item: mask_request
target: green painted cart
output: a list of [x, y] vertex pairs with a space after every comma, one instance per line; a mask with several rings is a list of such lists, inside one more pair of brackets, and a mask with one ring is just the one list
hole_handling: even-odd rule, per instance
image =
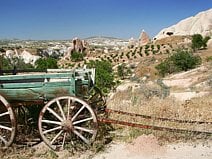
[[46, 72], [28, 73], [12, 75], [1, 75], [0, 78], [0, 147], [7, 147], [11, 145], [15, 138], [17, 130], [16, 114], [13, 110], [20, 106], [28, 106], [37, 105], [42, 107], [38, 119], [38, 127], [41, 138], [49, 147], [55, 150], [65, 149], [70, 146], [74, 146], [78, 142], [90, 144], [94, 141], [97, 134], [98, 126], [98, 120], [95, 111], [92, 107], [92, 103], [97, 103], [103, 100], [101, 95], [94, 85], [95, 73], [95, 69], [57, 70], [49, 70]]

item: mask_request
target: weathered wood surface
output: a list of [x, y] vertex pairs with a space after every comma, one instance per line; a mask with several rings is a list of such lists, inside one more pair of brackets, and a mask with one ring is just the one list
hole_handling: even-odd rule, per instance
[[47, 100], [58, 96], [65, 95], [74, 95], [75, 93], [75, 81], [74, 74], [72, 73], [49, 73], [47, 74], [34, 74], [18, 75], [14, 75], [0, 76], [0, 94], [10, 101], [12, 100], [19, 101], [28, 101], [43, 100]]
[[75, 95], [79, 95], [79, 91], [81, 86], [85, 85], [89, 87], [94, 82], [95, 74], [95, 69], [88, 69], [68, 70], [57, 69], [55, 70], [47, 70], [47, 72], [40, 73], [40, 72], [29, 74], [7, 75], [0, 76], [0, 93], [6, 100], [11, 101], [32, 101], [49, 100], [56, 97], [60, 96]]
[[58, 74], [52, 74], [30, 75], [17, 75], [1, 76], [0, 79], [0, 94], [10, 101], [28, 101], [43, 100], [47, 100], [58, 96], [69, 95], [74, 95], [75, 93], [75, 80], [73, 76], [73, 74], [62, 73]]

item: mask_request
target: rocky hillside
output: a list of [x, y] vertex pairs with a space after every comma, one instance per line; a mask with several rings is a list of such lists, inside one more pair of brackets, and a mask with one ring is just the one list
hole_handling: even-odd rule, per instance
[[187, 35], [200, 34], [204, 36], [212, 36], [212, 9], [209, 9], [209, 10], [201, 12], [196, 15], [182, 20], [176, 24], [167, 28], [162, 29], [154, 38], [154, 40], [162, 39], [163, 38], [173, 36], [183, 36]]

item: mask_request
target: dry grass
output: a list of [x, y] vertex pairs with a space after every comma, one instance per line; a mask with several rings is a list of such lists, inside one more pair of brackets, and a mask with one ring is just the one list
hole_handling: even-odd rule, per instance
[[[108, 104], [108, 108], [118, 110], [156, 117], [160, 117], [164, 118], [184, 120], [195, 121], [199, 121], [212, 122], [212, 101], [211, 94], [205, 97], [193, 98], [192, 100], [184, 102], [179, 102], [172, 98], [161, 99], [157, 97], [147, 98], [142, 94], [137, 92], [133, 92], [129, 90], [124, 91], [116, 93], [116, 95], [110, 100]], [[157, 137], [162, 144], [169, 142], [188, 142], [201, 139], [207, 142], [212, 140], [212, 135], [197, 134], [190, 132], [178, 133], [180, 132], [161, 131], [150, 129], [141, 129], [130, 127], [114, 125], [117, 130], [115, 139], [125, 141], [129, 142], [135, 138], [143, 134], [152, 134]], [[142, 124], [182, 129], [201, 131], [212, 131], [212, 126], [208, 124], [204, 124], [198, 125], [199, 124], [179, 123], [164, 121], [152, 120], [118, 114], [110, 114], [109, 117], [110, 118], [122, 121], [125, 121]]]
[[180, 43], [184, 41], [184, 39], [191, 39], [191, 36], [171, 36], [169, 37], [164, 38], [157, 40], [156, 39], [156, 44], [168, 44], [166, 43], [173, 44]]
[[130, 91], [131, 90], [127, 90], [122, 92], [117, 92], [113, 98], [108, 103], [108, 108], [118, 110], [135, 113], [139, 114], [148, 115], [155, 117], [161, 117], [173, 119], [187, 120], [204, 121], [212, 122], [212, 109], [211, 104], [212, 106], [212, 100], [211, 95], [207, 95], [209, 96], [195, 98], [190, 101], [182, 102], [177, 101], [173, 98], [169, 98], [161, 99], [157, 97], [148, 98], [143, 94], [139, 93], [138, 91], [134, 92]]

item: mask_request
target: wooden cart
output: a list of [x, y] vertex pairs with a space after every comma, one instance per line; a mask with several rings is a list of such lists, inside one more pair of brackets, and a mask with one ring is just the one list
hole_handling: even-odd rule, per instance
[[102, 101], [100, 93], [96, 91], [94, 85], [95, 73], [95, 69], [57, 70], [47, 70], [47, 72], [28, 73], [12, 75], [1, 75], [0, 78], [0, 147], [7, 147], [11, 145], [15, 138], [17, 130], [17, 126], [16, 113], [13, 111], [20, 106], [24, 106], [29, 107], [33, 105], [37, 105], [41, 107], [41, 110], [38, 119], [38, 127], [41, 138], [51, 149], [55, 150], [64, 149], [70, 146], [74, 146], [78, 142], [90, 144], [95, 140], [97, 134], [98, 126], [97, 117], [91, 103], [95, 103]]

